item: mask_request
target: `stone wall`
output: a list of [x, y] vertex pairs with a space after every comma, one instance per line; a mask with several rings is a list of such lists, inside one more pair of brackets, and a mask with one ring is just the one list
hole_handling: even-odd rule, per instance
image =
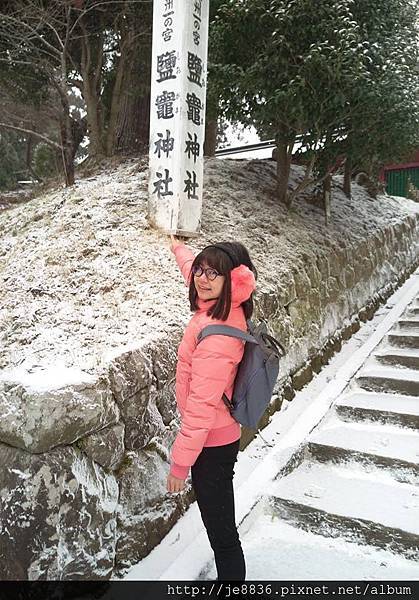
[[[360, 328], [361, 322], [371, 319], [378, 308], [409, 276], [419, 265], [418, 239], [419, 221], [414, 215], [401, 223], [390, 225], [360, 244], [341, 244], [341, 252], [331, 252], [329, 256], [317, 256], [314, 260], [308, 260], [302, 268], [294, 272], [293, 279], [288, 287], [289, 295], [282, 297], [268, 292], [260, 296], [256, 312], [259, 317], [268, 320], [275, 335], [286, 343], [288, 350], [287, 356], [282, 361], [275, 394], [271, 406], [262, 419], [261, 426], [266, 425], [271, 415], [280, 408], [283, 398], [291, 400], [297, 391], [309, 382], [341, 347], [343, 341], [348, 339]], [[253, 432], [243, 431], [241, 447], [245, 447], [254, 437]]]
[[[0, 514], [0, 579], [105, 579], [117, 574], [147, 555], [168, 531], [193, 499], [192, 491], [169, 497], [165, 492], [169, 450], [177, 431], [178, 424], [173, 393], [177, 349], [185, 323], [177, 323], [170, 336], [160, 335], [114, 356], [100, 375], [66, 380], [53, 373], [21, 377], [4, 374], [0, 377]], [[325, 236], [323, 245], [301, 254], [298, 260], [286, 257], [278, 267], [273, 259], [258, 281], [256, 317], [268, 320], [273, 333], [288, 349], [283, 361], [271, 410], [279, 409], [283, 397], [288, 399], [312, 377], [340, 346], [378, 306], [409, 274], [419, 263], [419, 213], [409, 208], [367, 235]], [[243, 445], [251, 438], [250, 432], [244, 432]]]

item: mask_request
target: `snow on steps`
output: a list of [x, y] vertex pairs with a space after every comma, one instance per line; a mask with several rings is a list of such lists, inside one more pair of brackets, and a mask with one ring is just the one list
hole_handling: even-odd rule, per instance
[[[273, 484], [265, 500], [273, 515], [290, 527], [331, 540], [338, 539], [341, 544], [361, 545], [374, 554], [377, 548], [407, 558], [408, 562], [419, 559], [419, 304], [419, 299], [415, 298], [408, 310], [393, 326], [375, 351], [357, 374], [348, 391], [337, 398], [328, 414], [306, 439], [299, 463]], [[419, 568], [416, 564], [416, 573], [419, 577]]]
[[[270, 579], [285, 581], [303, 580], [308, 581], [317, 580], [326, 581], [330, 579], [341, 581], [358, 580], [395, 580], [410, 581], [419, 577], [419, 569], [418, 565], [402, 556], [397, 556], [388, 551], [357, 544], [344, 539], [326, 537], [294, 527], [266, 511], [257, 517], [247, 535], [245, 548], [248, 580], [261, 579], [268, 573]], [[208, 573], [210, 578], [216, 578], [215, 569]]]
[[398, 348], [388, 347], [380, 350], [374, 357], [378, 363], [385, 365], [405, 367], [413, 369], [419, 370], [419, 349], [409, 348]]
[[419, 402], [417, 397], [405, 395], [389, 394], [363, 391], [347, 393], [339, 397], [334, 405], [334, 410], [341, 419], [345, 421], [363, 421], [368, 420], [407, 427], [414, 429], [419, 429]]
[[307, 578], [307, 569], [312, 569], [308, 578], [329, 579], [331, 571], [336, 578], [351, 579], [355, 571], [360, 578], [386, 578], [391, 571], [391, 578], [419, 578], [419, 355], [419, 298], [415, 298], [410, 307], [394, 324], [358, 372], [349, 387], [337, 397], [328, 413], [306, 438], [298, 454], [289, 462], [242, 524], [247, 558], [251, 569], [260, 556], [267, 557], [264, 548], [276, 546], [275, 561], [267, 569], [279, 579]]
[[[306, 581], [319, 580], [326, 581], [331, 579], [344, 581], [357, 580], [399, 580], [410, 581], [419, 577], [419, 567], [417, 563], [387, 550], [359, 543], [340, 537], [326, 537], [315, 532], [295, 527], [273, 513], [270, 501], [262, 499], [241, 525], [240, 530], [244, 545], [247, 575], [248, 580], [266, 579], [267, 572], [271, 580], [288, 581], [302, 580]], [[215, 567], [211, 562], [203, 571], [200, 578], [207, 579], [216, 579]]]
[[357, 465], [351, 470], [342, 465], [304, 461], [298, 468], [275, 482], [267, 493], [272, 513], [287, 523], [327, 537], [340, 537], [353, 542], [375, 546], [404, 556], [410, 560], [419, 560], [419, 487], [410, 484], [395, 482], [389, 475], [372, 477], [370, 472]]
[[406, 332], [413, 331], [413, 332], [418, 331], [419, 333], [419, 318], [403, 318], [397, 322], [397, 330], [402, 331], [408, 331]]
[[391, 345], [399, 347], [404, 347], [419, 348], [419, 331], [405, 331], [401, 332], [396, 330], [392, 330], [387, 336], [388, 341]]
[[413, 369], [403, 368], [396, 368], [369, 366], [367, 362], [366, 367], [360, 371], [356, 379], [356, 383], [362, 388], [371, 391], [381, 391], [409, 395], [419, 397], [419, 371]]
[[358, 423], [344, 423], [334, 416], [327, 424], [315, 430], [307, 439], [309, 452], [312, 458], [319, 462], [329, 462], [338, 463], [352, 461], [357, 461], [362, 467], [371, 470], [377, 469], [390, 474], [396, 481], [406, 483], [419, 484], [419, 431], [413, 431], [390, 425], [383, 426], [378, 424]]

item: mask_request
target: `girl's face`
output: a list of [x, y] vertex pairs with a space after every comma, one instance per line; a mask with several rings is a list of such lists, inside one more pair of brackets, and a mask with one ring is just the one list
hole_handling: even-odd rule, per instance
[[[201, 276], [194, 275], [194, 284], [197, 291], [198, 297], [202, 300], [208, 300], [217, 299], [220, 295], [224, 286], [225, 276], [219, 274], [213, 281], [209, 280], [204, 270]], [[200, 266], [204, 269], [210, 268], [206, 262], [202, 262]]]

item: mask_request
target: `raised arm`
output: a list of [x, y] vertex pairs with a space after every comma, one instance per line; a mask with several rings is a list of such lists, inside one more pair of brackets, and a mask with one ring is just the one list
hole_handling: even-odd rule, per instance
[[191, 249], [181, 242], [172, 236], [171, 237], [171, 250], [175, 256], [177, 263], [182, 274], [185, 280], [185, 285], [189, 287], [190, 279], [190, 272], [193, 261], [195, 257]]

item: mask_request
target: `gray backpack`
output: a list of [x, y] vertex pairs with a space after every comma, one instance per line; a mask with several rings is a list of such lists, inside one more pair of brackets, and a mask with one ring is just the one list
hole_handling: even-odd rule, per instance
[[200, 332], [197, 338], [197, 344], [209, 335], [225, 335], [241, 339], [246, 342], [243, 357], [239, 365], [234, 385], [233, 395], [231, 401], [223, 393], [223, 399], [233, 417], [241, 424], [249, 428], [256, 429], [259, 421], [270, 402], [273, 390], [279, 371], [279, 360], [285, 353], [283, 346], [274, 338], [267, 333], [266, 323], [262, 321], [257, 327], [248, 319], [248, 333], [237, 328], [225, 325], [208, 325]]

